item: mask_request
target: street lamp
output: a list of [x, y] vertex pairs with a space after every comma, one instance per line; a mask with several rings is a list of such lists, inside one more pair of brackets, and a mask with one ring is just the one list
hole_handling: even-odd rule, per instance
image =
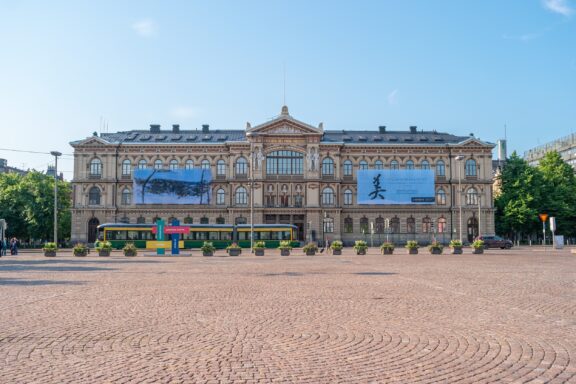
[[58, 178], [57, 165], [57, 161], [59, 156], [62, 156], [62, 153], [57, 151], [52, 151], [49, 153], [55, 157], [54, 178], [54, 242], [57, 246], [57, 227], [58, 223], [57, 216], [58, 211], [57, 204], [57, 193], [58, 189], [57, 184]]
[[[459, 241], [462, 242], [462, 204], [461, 177], [461, 164], [459, 164], [458, 167], [458, 190], [459, 212]], [[459, 155], [455, 157], [456, 162], [461, 162], [464, 158], [464, 156], [460, 155]]]

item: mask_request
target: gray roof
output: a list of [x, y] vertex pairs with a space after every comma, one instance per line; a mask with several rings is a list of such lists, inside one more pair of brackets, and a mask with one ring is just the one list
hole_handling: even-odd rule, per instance
[[[246, 142], [246, 132], [242, 130], [210, 130], [206, 132], [199, 130], [183, 130], [176, 132], [169, 130], [162, 130], [158, 132], [152, 132], [148, 130], [134, 130], [114, 133], [101, 133], [100, 138], [112, 144], [159, 144], [163, 143], [194, 144], [217, 144], [227, 142]], [[460, 143], [472, 137], [469, 136], [459, 136], [433, 131], [387, 131], [382, 133], [378, 130], [370, 131], [343, 130], [338, 131], [325, 130], [320, 143], [368, 144], [407, 145], [413, 144], [426, 145], [443, 145]], [[82, 141], [75, 141], [70, 144], [76, 144]]]

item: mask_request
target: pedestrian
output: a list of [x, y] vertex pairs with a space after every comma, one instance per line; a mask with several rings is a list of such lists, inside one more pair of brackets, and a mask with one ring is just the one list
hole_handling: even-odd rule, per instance
[[4, 256], [3, 255], [4, 249], [3, 243], [4, 245], [4, 241], [2, 238], [0, 241], [0, 257]]
[[17, 255], [18, 253], [18, 242], [17, 238], [13, 237], [10, 242], [11, 255]]
[[7, 244], [5, 236], [2, 240], [1, 253], [1, 254], [5, 256], [7, 251]]

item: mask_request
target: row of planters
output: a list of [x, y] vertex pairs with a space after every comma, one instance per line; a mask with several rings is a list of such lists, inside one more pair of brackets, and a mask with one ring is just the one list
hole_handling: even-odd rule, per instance
[[[96, 242], [94, 247], [98, 254], [100, 256], [104, 257], [109, 256], [113, 248], [111, 242], [105, 241], [107, 242]], [[77, 243], [73, 248], [73, 255], [79, 257], [84, 257], [90, 254], [90, 248], [86, 244], [82, 243]], [[57, 253], [58, 249], [55, 243], [51, 242], [46, 242], [43, 247], [44, 256], [49, 257], [55, 257]], [[132, 243], [126, 243], [123, 249], [124, 256], [137, 256], [137, 250], [136, 246]]]
[[[444, 246], [439, 242], [435, 241], [428, 245], [428, 249], [431, 254], [443, 254]], [[452, 240], [449, 245], [452, 250], [451, 254], [463, 254], [463, 245], [461, 241], [457, 240]], [[420, 246], [417, 241], [409, 240], [405, 246], [409, 254], [418, 254]], [[365, 241], [360, 240], [355, 242], [354, 248], [357, 254], [365, 254], [366, 250], [368, 247]], [[386, 242], [381, 245], [380, 249], [382, 254], [393, 254], [395, 247], [393, 243]], [[484, 242], [481, 240], [476, 240], [471, 245], [474, 250], [473, 254], [481, 254], [484, 250]]]

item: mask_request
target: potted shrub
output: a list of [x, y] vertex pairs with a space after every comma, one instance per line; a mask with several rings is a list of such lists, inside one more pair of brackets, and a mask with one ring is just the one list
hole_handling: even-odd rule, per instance
[[57, 247], [55, 243], [53, 242], [48, 242], [43, 245], [44, 256], [49, 257], [55, 257], [56, 255]]
[[240, 246], [236, 243], [233, 243], [226, 248], [228, 255], [230, 256], [238, 256], [241, 254], [242, 250]]
[[129, 257], [136, 256], [137, 254], [137, 249], [134, 243], [130, 242], [127, 242], [123, 248], [123, 251], [124, 255]]
[[102, 257], [110, 256], [110, 254], [112, 250], [112, 245], [109, 241], [105, 241], [103, 242], [98, 242], [95, 244], [95, 248], [98, 252], [99, 256], [104, 256]]
[[484, 241], [480, 240], [475, 240], [472, 244], [472, 246], [474, 249], [473, 253], [476, 254], [482, 254], [484, 250]]
[[452, 248], [452, 254], [462, 254], [463, 252], [462, 250], [463, 246], [462, 242], [459, 240], [451, 240], [449, 244], [450, 248]]
[[73, 248], [73, 252], [74, 256], [82, 257], [87, 256], [87, 255], [90, 251], [86, 244], [82, 243], [77, 243]]
[[356, 242], [355, 240], [355, 245], [353, 247], [355, 250], [357, 255], [365, 255], [368, 247], [367, 243], [363, 240], [357, 240]]
[[331, 243], [330, 247], [333, 255], [341, 255], [342, 253], [343, 244], [342, 241], [339, 240], [335, 240]]
[[200, 248], [203, 254], [203, 256], [213, 256], [214, 252], [215, 252], [215, 248], [212, 242], [206, 241], [205, 240], [203, 244]]
[[405, 248], [407, 248], [409, 254], [418, 254], [418, 250], [419, 246], [417, 241], [413, 240], [408, 240], [406, 243]]
[[279, 248], [281, 252], [281, 256], [288, 256], [290, 255], [290, 251], [292, 248], [291, 244], [289, 240], [284, 240], [286, 241], [280, 241], [280, 244], [278, 248]]
[[253, 248], [256, 256], [264, 256], [265, 252], [265, 241], [256, 241]]
[[382, 244], [380, 248], [382, 254], [393, 254], [394, 248], [395, 248], [394, 244], [389, 242], [386, 242]]
[[303, 249], [303, 250], [307, 256], [314, 256], [315, 254], [318, 250], [316, 243], [312, 242], [310, 242], [304, 246]]
[[428, 247], [429, 250], [431, 254], [442, 254], [443, 250], [443, 246], [440, 242], [436, 241], [433, 241]]

